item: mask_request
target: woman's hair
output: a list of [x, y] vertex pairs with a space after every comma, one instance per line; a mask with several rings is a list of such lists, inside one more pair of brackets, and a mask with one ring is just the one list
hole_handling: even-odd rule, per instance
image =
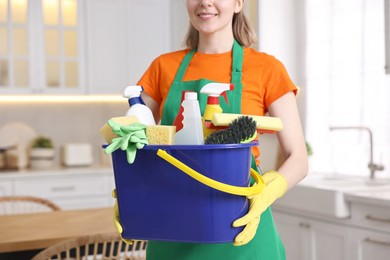
[[[256, 43], [257, 39], [256, 35], [248, 20], [242, 10], [238, 13], [234, 14], [232, 23], [233, 35], [236, 40], [239, 44], [243, 46], [248, 47]], [[187, 48], [192, 49], [197, 48], [199, 39], [199, 33], [190, 22], [189, 27], [187, 34], [185, 38], [185, 44]]]

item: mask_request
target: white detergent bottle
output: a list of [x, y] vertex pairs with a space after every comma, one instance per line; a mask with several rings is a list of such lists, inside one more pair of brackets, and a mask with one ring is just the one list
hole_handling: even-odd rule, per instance
[[183, 127], [175, 134], [174, 139], [174, 145], [200, 145], [204, 143], [203, 139], [203, 135], [202, 118], [196, 92], [188, 92], [188, 90], [185, 94], [184, 99], [181, 105], [183, 108], [183, 112], [182, 117], [183, 115], [182, 123]]
[[146, 106], [141, 96], [141, 92], [143, 91], [143, 87], [141, 86], [127, 86], [124, 91], [123, 93], [123, 97], [127, 98], [130, 107], [126, 114], [126, 116], [136, 116], [137, 118], [140, 122], [141, 123], [145, 125], [156, 125], [153, 115], [152, 111]]

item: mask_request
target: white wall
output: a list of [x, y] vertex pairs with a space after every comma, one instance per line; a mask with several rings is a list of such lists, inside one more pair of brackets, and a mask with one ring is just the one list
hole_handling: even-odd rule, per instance
[[106, 122], [110, 118], [124, 115], [128, 108], [127, 102], [124, 98], [123, 102], [110, 102], [92, 103], [78, 102], [70, 103], [66, 102], [50, 103], [40, 103], [34, 102], [18, 103], [20, 102], [0, 104], [0, 127], [8, 123], [15, 122], [20, 122], [26, 124], [31, 127], [40, 135], [44, 135], [53, 139], [56, 150], [56, 164], [60, 165], [60, 149], [66, 143], [89, 143], [93, 145], [93, 158], [95, 164], [100, 164], [104, 162], [107, 156], [104, 157], [101, 146], [105, 142], [99, 133], [100, 129]]
[[[304, 39], [304, 0], [294, 0], [290, 1], [282, 0], [258, 0], [258, 26], [259, 50], [265, 52], [274, 56], [282, 62], [285, 66], [295, 84], [301, 87], [301, 92], [297, 99], [303, 126], [305, 125], [305, 99], [304, 74], [304, 51], [302, 48], [303, 44], [300, 44], [300, 39]], [[271, 169], [275, 167], [275, 161], [277, 157], [278, 149], [277, 139], [275, 135], [263, 135], [260, 139], [260, 147], [262, 151], [261, 158], [261, 163], [263, 170]]]

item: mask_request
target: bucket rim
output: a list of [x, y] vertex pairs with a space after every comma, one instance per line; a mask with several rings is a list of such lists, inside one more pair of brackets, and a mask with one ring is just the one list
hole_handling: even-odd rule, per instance
[[[258, 141], [256, 140], [248, 143], [230, 144], [218, 144], [196, 145], [146, 145], [141, 149], [148, 150], [156, 150], [160, 149], [169, 150], [203, 150], [224, 149], [232, 149], [243, 148], [252, 147], [258, 145]], [[109, 144], [104, 144], [103, 143], [102, 148], [106, 148]]]

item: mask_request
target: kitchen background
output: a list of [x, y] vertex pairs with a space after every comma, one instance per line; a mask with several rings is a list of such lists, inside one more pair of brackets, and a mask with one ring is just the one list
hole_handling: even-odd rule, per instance
[[[3, 40], [0, 50], [0, 98], [1, 124], [18, 121], [25, 123], [33, 128], [38, 134], [53, 138], [56, 151], [56, 164], [60, 164], [60, 156], [62, 145], [69, 143], [93, 143], [93, 156], [95, 164], [106, 163], [106, 158], [101, 154], [100, 146], [103, 140], [97, 132], [110, 117], [124, 115], [128, 107], [127, 101], [120, 96], [125, 86], [135, 84], [154, 58], [162, 53], [181, 48], [188, 24], [184, 1], [163, 0], [159, 1], [86, 1], [78, 2], [73, 0], [13, 1], [1, 0], [4, 21], [0, 28], [0, 35]], [[257, 1], [248, 1], [247, 13], [257, 29]], [[272, 144], [269, 159], [264, 159], [264, 166], [274, 167], [277, 150]], [[8, 7], [13, 18], [10, 22], [4, 12]], [[277, 142], [271, 137], [267, 137], [272, 142]], [[290, 65], [294, 70], [296, 66]]]
[[[78, 2], [73, 0], [53, 1], [1, 0], [0, 33], [0, 63], [1, 123], [20, 121], [27, 123], [41, 134], [53, 138], [57, 149], [68, 142], [88, 142], [98, 146], [101, 140], [96, 130], [110, 117], [122, 115], [127, 109], [126, 100], [120, 98], [123, 87], [136, 82], [150, 63], [158, 54], [181, 48], [187, 25], [185, 2], [180, 0], [144, 1], [86, 1]], [[385, 9], [383, 0], [353, 2], [346, 0], [336, 2], [303, 0], [291, 1], [287, 4], [281, 1], [252, 1], [247, 3], [247, 12], [259, 36], [259, 49], [274, 55], [284, 63], [292, 78], [302, 90], [298, 100], [306, 137], [314, 152], [310, 159], [314, 171], [365, 175], [370, 154], [369, 136], [365, 130], [330, 131], [329, 126], [368, 126], [373, 132], [373, 161], [385, 165], [389, 163], [389, 105], [386, 99], [389, 95], [389, 78], [384, 69], [386, 61], [385, 36]], [[267, 147], [263, 152], [265, 168], [274, 167], [276, 148], [274, 137], [266, 136], [263, 141]], [[98, 149], [94, 149], [94, 160], [97, 164], [101, 159]], [[83, 95], [77, 101], [69, 95]], [[379, 175], [389, 175], [387, 170]], [[24, 95], [24, 99], [13, 94]]]
[[[102, 125], [111, 117], [124, 115], [128, 107], [127, 101], [120, 96], [124, 87], [136, 83], [153, 58], [162, 53], [180, 48], [187, 26], [185, 0], [28, 0], [0, 0], [0, 127], [13, 122], [21, 122], [34, 129], [37, 134], [52, 138], [56, 149], [55, 166], [61, 166], [61, 148], [68, 143], [91, 143], [94, 169], [106, 168], [109, 163], [100, 148], [103, 141], [98, 132]], [[282, 1], [249, 0], [247, 4], [246, 11], [259, 36], [258, 49], [274, 55], [284, 63], [292, 79], [302, 90], [297, 98], [306, 138], [314, 153], [309, 157], [310, 175], [342, 176], [346, 181], [341, 189], [342, 193], [351, 186], [355, 177], [369, 177], [368, 162], [384, 166], [384, 170], [375, 172], [377, 179], [390, 179], [390, 109], [389, 94], [390, 35], [389, 0], [304, 0]], [[371, 248], [372, 232], [369, 239], [358, 232], [343, 232], [352, 215], [350, 205], [341, 213], [337, 211], [333, 216], [331, 208], [326, 214], [325, 223], [334, 222], [335, 226], [327, 226], [312, 230], [319, 223], [311, 221], [312, 216], [299, 215], [300, 237], [306, 238], [296, 244], [286, 246], [296, 256], [289, 259], [373, 259], [369, 258], [357, 258], [341, 247], [348, 243], [349, 248], [357, 247], [371, 257], [376, 252], [377, 259], [388, 259], [390, 253], [388, 246], [389, 237], [388, 214], [383, 213], [389, 202], [381, 202], [382, 225], [379, 225], [381, 246]], [[265, 135], [260, 138], [262, 153], [261, 162], [264, 170], [275, 168], [279, 148], [275, 136]], [[0, 182], [0, 194], [9, 194], [16, 190], [15, 177], [7, 172]], [[330, 126], [355, 127], [368, 127], [374, 136], [370, 146], [369, 132], [365, 129], [330, 131]], [[283, 234], [299, 231], [290, 227], [295, 218], [288, 218], [281, 229]], [[37, 180], [36, 185], [43, 185], [49, 176], [40, 174], [35, 178], [27, 169], [31, 181]], [[295, 197], [309, 210], [310, 203], [291, 191], [290, 198]], [[284, 213], [283, 208], [295, 202], [281, 200], [279, 214]], [[336, 231], [323, 237], [314, 235], [317, 230]], [[98, 205], [98, 197], [77, 205]], [[358, 247], [351, 241], [351, 236], [361, 237]], [[327, 210], [327, 202], [311, 203]], [[322, 216], [312, 212], [315, 220], [322, 220]], [[364, 241], [369, 241], [368, 251], [364, 251]], [[325, 251], [327, 244], [338, 248]], [[75, 207], [76, 196], [70, 204], [69, 208]], [[8, 142], [0, 135], [0, 145]], [[321, 196], [303, 193], [306, 197]], [[347, 197], [352, 204], [356, 197]], [[333, 237], [336, 232], [343, 238]], [[61, 203], [62, 198], [52, 197]], [[111, 174], [107, 170], [105, 178]], [[113, 187], [110, 183], [107, 192]], [[378, 197], [385, 198], [382, 192]], [[106, 198], [108, 205], [112, 202]]]

